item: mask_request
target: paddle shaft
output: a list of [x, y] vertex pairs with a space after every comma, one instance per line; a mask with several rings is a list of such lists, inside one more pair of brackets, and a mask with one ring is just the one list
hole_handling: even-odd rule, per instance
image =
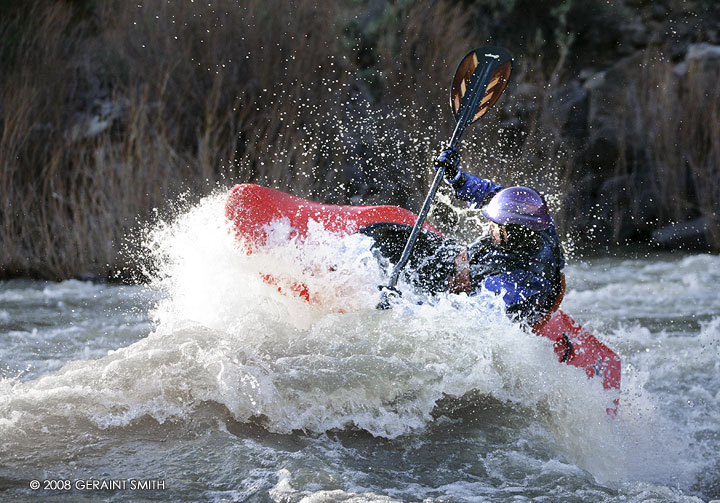
[[[452, 137], [447, 148], [456, 147], [464, 130], [471, 121], [485, 92], [490, 79], [495, 69], [495, 64], [485, 64], [480, 72], [473, 74], [470, 84], [470, 89], [463, 100]], [[445, 169], [442, 165], [437, 168], [435, 177], [405, 246], [400, 259], [394, 267], [387, 287], [393, 290], [396, 286], [401, 272], [409, 259], [411, 251], [424, 224], [444, 173]]]

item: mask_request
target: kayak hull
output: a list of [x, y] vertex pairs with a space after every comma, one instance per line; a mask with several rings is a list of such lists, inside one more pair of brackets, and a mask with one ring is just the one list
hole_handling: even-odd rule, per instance
[[[413, 212], [400, 207], [387, 205], [373, 206], [357, 206], [320, 204], [276, 190], [253, 184], [241, 184], [235, 186], [229, 193], [225, 208], [226, 217], [231, 222], [233, 230], [238, 238], [243, 238], [249, 246], [263, 246], [267, 237], [266, 230], [267, 225], [282, 218], [287, 218], [296, 235], [304, 236], [308, 231], [308, 222], [312, 220], [321, 224], [330, 232], [345, 234], [352, 234], [369, 225], [379, 222], [390, 222], [410, 225], [414, 225], [417, 217]], [[424, 229], [439, 234], [438, 230], [426, 223]]]
[[[414, 225], [417, 215], [410, 211], [396, 206], [355, 206], [320, 204], [276, 190], [252, 184], [240, 184], [231, 189], [226, 202], [225, 213], [235, 235], [245, 246], [247, 254], [265, 244], [267, 237], [267, 226], [273, 222], [283, 218], [287, 219], [295, 235], [301, 237], [307, 234], [310, 220], [320, 223], [329, 231], [345, 235], [355, 233], [369, 226], [383, 222], [410, 225]], [[583, 369], [588, 377], [601, 379], [604, 389], [616, 390], [620, 389], [621, 361], [616, 354], [558, 308], [541, 327], [536, 327], [534, 332], [553, 341], [555, 352], [560, 362]], [[293, 294], [312, 303], [312, 294], [304, 284], [278, 285], [272, 275], [267, 274], [262, 277], [269, 283], [277, 286], [279, 291]], [[427, 222], [422, 229], [434, 234], [443, 235]]]

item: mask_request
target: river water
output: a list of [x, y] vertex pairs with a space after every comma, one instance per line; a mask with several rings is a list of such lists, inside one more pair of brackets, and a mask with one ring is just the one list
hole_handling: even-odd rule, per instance
[[[632, 259], [611, 257], [571, 260], [566, 270], [568, 290], [562, 308], [623, 358], [623, 379], [618, 416], [604, 412], [615, 397], [578, 369], [558, 363], [549, 341], [526, 333], [506, 320], [493, 297], [444, 296], [421, 304], [409, 294], [390, 311], [374, 310], [382, 274], [364, 237], [335, 238], [317, 230], [301, 248], [286, 240], [282, 224], [271, 235], [272, 250], [248, 255], [241, 252], [223, 224], [221, 197], [211, 197], [172, 223], [157, 226], [148, 237], [146, 252], [155, 261], [154, 279], [148, 286], [119, 286], [77, 281], [55, 283], [21, 280], [0, 283], [0, 499], [10, 501], [280, 501], [285, 502], [464, 501], [706, 501], [720, 498], [720, 294], [720, 256], [654, 254]], [[315, 295], [313, 304], [281, 293], [261, 279], [269, 271], [281, 278], [301, 278]], [[114, 490], [88, 486], [115, 483]]]

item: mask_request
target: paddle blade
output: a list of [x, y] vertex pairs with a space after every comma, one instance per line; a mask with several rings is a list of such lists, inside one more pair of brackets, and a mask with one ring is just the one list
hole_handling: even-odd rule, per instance
[[[451, 104], [456, 120], [460, 120], [459, 116], [463, 105], [474, 107], [466, 114], [472, 114], [472, 118], [467, 124], [474, 122], [487, 112], [496, 102], [509, 82], [509, 78], [512, 70], [512, 58], [508, 52], [501, 48], [490, 46], [485, 46], [469, 52], [458, 65], [451, 89]], [[483, 86], [487, 82], [482, 98], [470, 100], [469, 94], [476, 92], [472, 86]]]

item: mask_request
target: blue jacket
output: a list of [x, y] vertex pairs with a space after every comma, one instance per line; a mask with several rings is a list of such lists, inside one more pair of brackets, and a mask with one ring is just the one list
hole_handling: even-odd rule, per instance
[[[472, 293], [476, 293], [483, 288], [502, 296], [507, 308], [507, 313], [534, 324], [551, 309], [561, 288], [561, 269], [566, 265], [554, 223], [549, 228], [538, 233], [538, 240], [527, 250], [513, 251], [495, 247], [489, 237], [480, 239], [469, 246], [469, 257]], [[473, 207], [479, 207], [504, 187], [464, 172], [464, 183], [453, 185], [457, 196], [466, 201]]]

